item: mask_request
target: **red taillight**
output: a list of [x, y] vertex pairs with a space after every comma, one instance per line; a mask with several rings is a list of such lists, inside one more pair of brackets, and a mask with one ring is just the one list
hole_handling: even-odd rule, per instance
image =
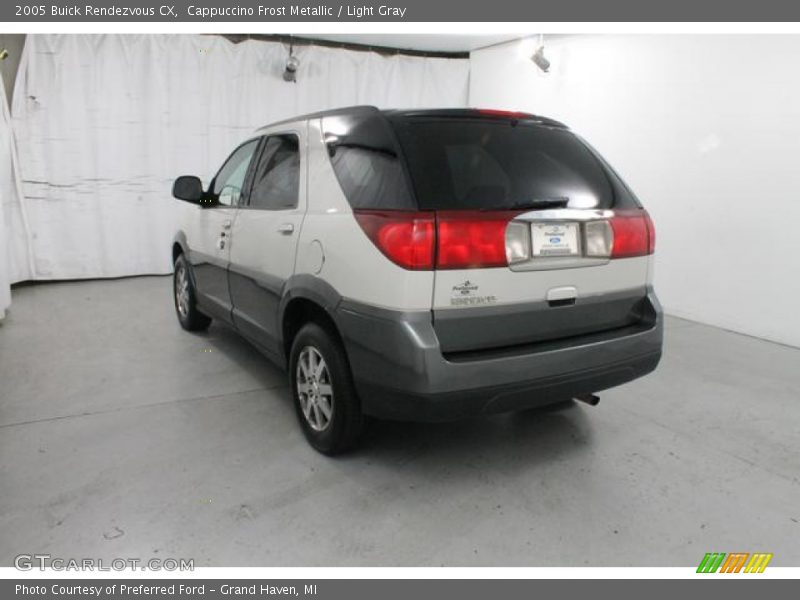
[[427, 212], [354, 210], [356, 219], [369, 238], [390, 260], [404, 268], [414, 270], [444, 269], [489, 268], [507, 266], [505, 231], [508, 224], [520, 211], [447, 211]]
[[459, 269], [501, 267], [508, 266], [505, 235], [507, 224], [521, 211], [443, 211], [437, 213], [437, 253], [436, 268], [441, 269]]
[[429, 270], [433, 268], [434, 260], [434, 245], [435, 237], [434, 214], [430, 212], [355, 210], [354, 214], [358, 222], [367, 235], [383, 254], [401, 267], [412, 270]]
[[613, 231], [613, 243], [611, 253], [611, 258], [621, 258], [641, 256], [654, 253], [655, 231], [652, 221], [645, 210], [618, 210], [609, 221]]

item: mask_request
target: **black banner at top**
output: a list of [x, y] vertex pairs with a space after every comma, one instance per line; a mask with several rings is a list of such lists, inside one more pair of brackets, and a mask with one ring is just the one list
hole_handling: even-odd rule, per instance
[[761, 0], [757, 2], [742, 0], [556, 0], [371, 0], [349, 3], [314, 0], [299, 1], [263, 0], [12, 0], [0, 3], [0, 21], [9, 22], [319, 22], [748, 22], [773, 22], [800, 21], [800, 3], [787, 0]]

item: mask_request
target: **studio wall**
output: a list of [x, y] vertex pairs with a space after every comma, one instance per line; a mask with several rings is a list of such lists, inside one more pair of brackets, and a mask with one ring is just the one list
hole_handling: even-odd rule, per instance
[[766, 35], [682, 35], [656, 36], [577, 35], [545, 38], [545, 54], [552, 62], [549, 74], [541, 72], [529, 59], [539, 43], [538, 38], [514, 42], [471, 53], [470, 105], [526, 110], [562, 120], [597, 147], [633, 187], [655, 219], [657, 230], [656, 287], [668, 313], [800, 347], [800, 236], [795, 229], [800, 220], [800, 78], [800, 36]]
[[192, 208], [170, 198], [173, 177], [182, 174], [197, 174], [207, 182], [235, 144], [264, 124], [306, 112], [357, 104], [372, 104], [382, 107], [464, 106], [467, 99], [469, 60], [463, 59], [425, 58], [309, 46], [295, 47], [300, 63], [296, 84], [281, 79], [289, 48], [280, 43], [249, 40], [236, 45], [219, 36], [183, 35], [28, 35], [17, 80], [12, 109], [19, 150], [25, 205], [29, 219], [34, 279], [62, 279], [122, 276], [171, 272], [169, 248], [182, 211]]
[[0, 319], [4, 318], [6, 310], [11, 302], [10, 284], [31, 278], [32, 269], [27, 222], [22, 197], [15, 143], [11, 118], [2, 80], [0, 78]]

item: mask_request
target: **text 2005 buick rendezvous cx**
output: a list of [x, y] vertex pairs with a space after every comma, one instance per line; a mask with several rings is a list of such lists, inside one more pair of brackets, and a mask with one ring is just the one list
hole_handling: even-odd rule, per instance
[[287, 369], [300, 423], [312, 447], [331, 455], [355, 444], [366, 414], [388, 419], [438, 420], [524, 409], [574, 398], [589, 399], [594, 392], [627, 382], [654, 370], [661, 356], [663, 327], [661, 310], [651, 285], [655, 232], [650, 218], [630, 189], [596, 151], [561, 123], [531, 114], [474, 109], [385, 111], [372, 107], [354, 107], [303, 116], [264, 127], [233, 151], [205, 191], [197, 177], [183, 176], [174, 181], [173, 196], [197, 204], [173, 242], [175, 308], [181, 325], [188, 330], [205, 329], [213, 317], [231, 325], [279, 365]]

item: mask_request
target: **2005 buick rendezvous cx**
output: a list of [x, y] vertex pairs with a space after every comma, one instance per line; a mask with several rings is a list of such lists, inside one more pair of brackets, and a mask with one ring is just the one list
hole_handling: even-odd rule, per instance
[[205, 329], [213, 317], [231, 325], [288, 372], [300, 424], [312, 447], [330, 455], [355, 445], [366, 414], [389, 419], [439, 420], [522, 409], [589, 395], [652, 372], [661, 356], [663, 326], [660, 307], [651, 285], [655, 232], [650, 218], [632, 192], [596, 151], [561, 123], [530, 114], [474, 109], [385, 111], [372, 107], [354, 107], [303, 116], [264, 127], [233, 151], [205, 191], [197, 177], [185, 176], [174, 181], [173, 196], [197, 204], [173, 242], [175, 308], [181, 325], [188, 330]]

